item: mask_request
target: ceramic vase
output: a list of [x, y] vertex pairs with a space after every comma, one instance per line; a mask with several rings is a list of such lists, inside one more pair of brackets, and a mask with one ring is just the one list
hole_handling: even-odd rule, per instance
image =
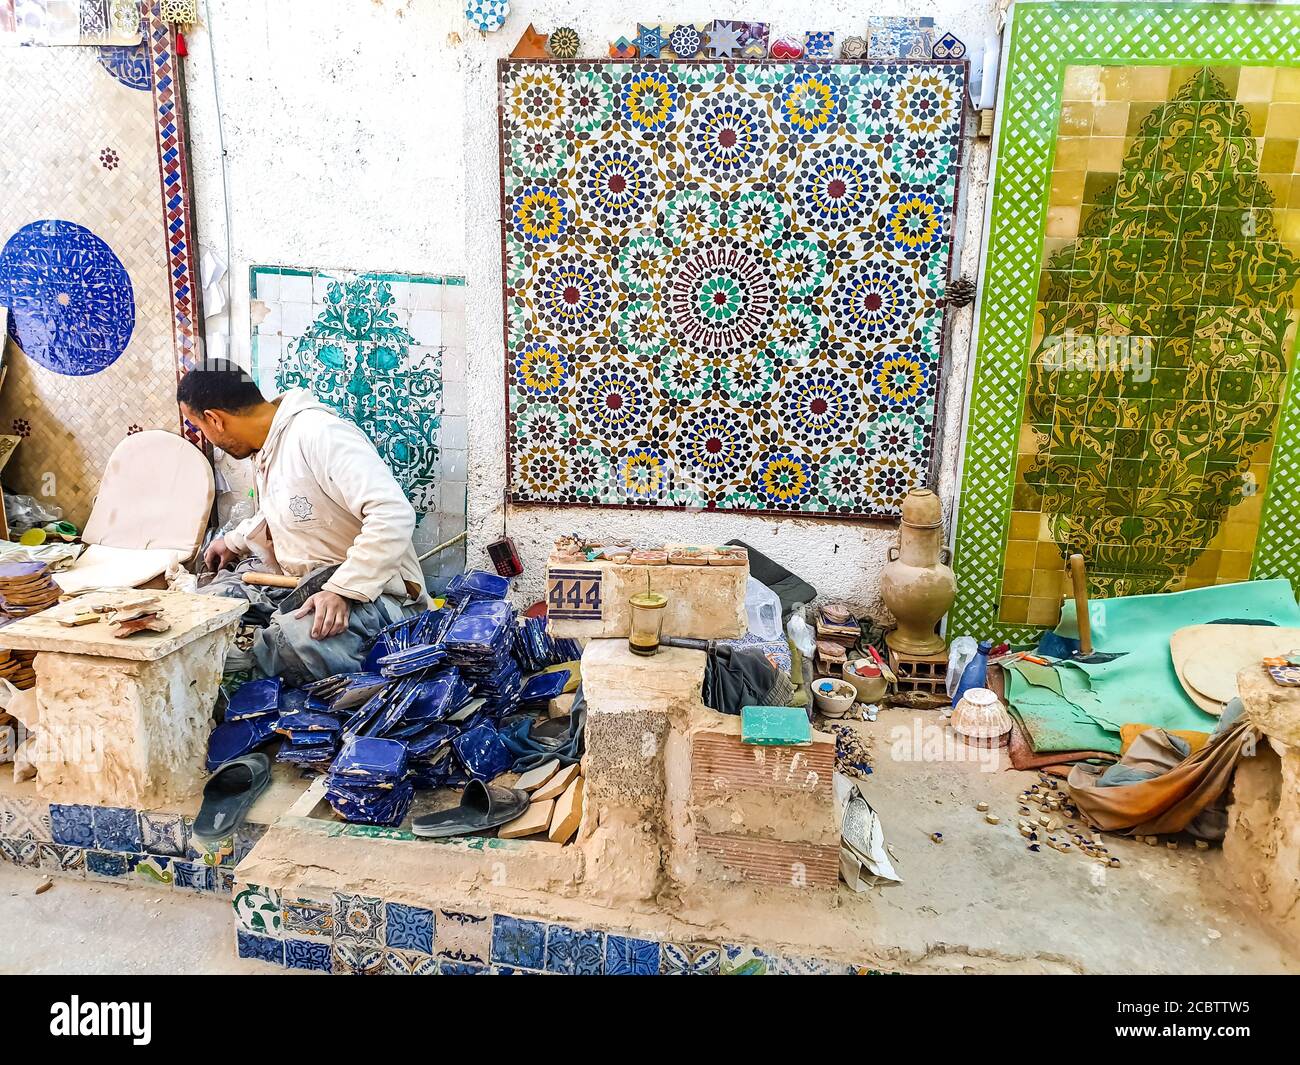
[[897, 620], [897, 627], [885, 637], [893, 651], [913, 655], [932, 655], [942, 653], [946, 646], [944, 639], [936, 634], [935, 627], [954, 601], [956, 585], [950, 565], [950, 552], [942, 543], [943, 535], [942, 514], [939, 498], [929, 489], [915, 489], [903, 500], [899, 544], [889, 550], [889, 560], [881, 575], [881, 594], [883, 601]]

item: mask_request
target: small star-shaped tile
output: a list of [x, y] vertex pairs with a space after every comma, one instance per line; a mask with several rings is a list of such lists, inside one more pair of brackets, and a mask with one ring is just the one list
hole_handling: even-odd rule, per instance
[[540, 59], [548, 57], [547, 42], [547, 36], [536, 31], [531, 22], [524, 32], [510, 55], [511, 59]]
[[718, 59], [733, 58], [740, 47], [740, 34], [734, 22], [719, 20], [715, 20], [708, 36], [708, 50], [712, 58]]
[[645, 26], [638, 23], [635, 42], [641, 58], [657, 59], [661, 57], [664, 44], [664, 38], [661, 26]]

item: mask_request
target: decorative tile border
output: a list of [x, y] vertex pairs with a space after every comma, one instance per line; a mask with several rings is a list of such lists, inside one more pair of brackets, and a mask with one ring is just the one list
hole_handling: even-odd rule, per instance
[[[232, 897], [234, 867], [268, 828], [260, 824], [242, 825], [235, 836], [206, 845], [192, 839], [193, 819], [175, 812], [141, 811], [130, 808], [51, 803], [32, 798], [0, 796], [0, 860], [55, 875], [113, 881], [129, 885]], [[277, 929], [282, 905], [277, 894], [273, 906]], [[259, 931], [251, 921], [249, 931]]]
[[[826, 959], [794, 955], [746, 944], [680, 943], [505, 914], [488, 914], [410, 905], [362, 895], [335, 892], [329, 899], [311, 899], [239, 882], [233, 896], [238, 955], [291, 969], [322, 971], [345, 975], [875, 975], [879, 970]], [[273, 914], [272, 905], [279, 898], [281, 910]]]
[[[1036, 639], [1038, 628], [1005, 624], [997, 619], [1003, 559], [1014, 481], [1006, 472], [1014, 469], [1044, 237], [1044, 225], [1065, 68], [1071, 64], [1182, 65], [1193, 64], [1299, 66], [1300, 7], [1256, 5], [1135, 3], [1017, 2], [1008, 34], [980, 302], [972, 350], [978, 353], [971, 373], [963, 447], [959, 508], [954, 537], [958, 595], [947, 621], [947, 633], [1021, 642]], [[1300, 464], [1289, 457], [1300, 453], [1300, 407], [1291, 388], [1277, 428], [1275, 458], [1250, 577], [1284, 577], [1296, 580], [1300, 564], [1294, 531], [1300, 523]]]

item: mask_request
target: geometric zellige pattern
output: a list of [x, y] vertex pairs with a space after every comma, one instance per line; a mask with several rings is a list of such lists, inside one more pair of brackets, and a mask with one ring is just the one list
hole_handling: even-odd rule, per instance
[[[1024, 0], [1013, 7], [994, 159], [994, 182], [977, 331], [972, 348], [977, 354], [965, 421], [962, 478], [953, 557], [959, 592], [948, 617], [947, 634], [1024, 641], [1035, 639], [1038, 629], [998, 621], [1003, 547], [1010, 515], [1017, 445], [1044, 238], [1044, 228], [1065, 68], [1074, 64], [1214, 64], [1300, 66], [1300, 8], [1247, 5], [1111, 3], [1036, 3]], [[1293, 386], [1287, 389], [1251, 577], [1300, 577], [1300, 411]]]

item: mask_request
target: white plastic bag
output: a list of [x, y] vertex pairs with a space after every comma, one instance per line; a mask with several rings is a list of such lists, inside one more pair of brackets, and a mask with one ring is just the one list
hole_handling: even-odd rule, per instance
[[805, 619], [804, 607], [801, 603], [795, 607], [786, 627], [786, 632], [789, 639], [798, 649], [806, 660], [814, 654], [816, 645], [814, 632]]
[[975, 638], [963, 636], [954, 639], [950, 646], [949, 653], [948, 667], [946, 677], [946, 691], [950, 699], [953, 697], [967, 666], [977, 653], [978, 647]]
[[765, 642], [779, 640], [782, 636], [781, 616], [782, 612], [780, 599], [770, 588], [751, 576], [747, 580], [745, 605], [748, 621], [749, 632]]

